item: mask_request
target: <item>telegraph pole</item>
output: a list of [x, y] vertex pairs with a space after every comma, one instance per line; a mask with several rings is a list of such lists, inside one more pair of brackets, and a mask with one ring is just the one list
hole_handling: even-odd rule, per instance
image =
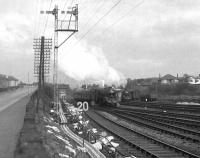
[[28, 96], [29, 94], [29, 85], [30, 87], [29, 80], [29, 71], [27, 75], [28, 79], [27, 81], [28, 83]]
[[41, 96], [41, 91], [43, 90], [44, 86], [45, 74], [49, 74], [50, 70], [50, 51], [52, 47], [52, 40], [50, 39], [45, 39], [45, 37], [44, 36], [40, 37], [42, 38], [34, 39], [33, 46], [35, 54], [34, 67], [34, 74], [36, 74], [38, 78], [38, 89], [37, 104], [36, 111], [38, 112], [39, 105], [39, 101]]
[[40, 92], [43, 85], [42, 86], [43, 81], [41, 80], [43, 80], [42, 75], [43, 77], [43, 66], [44, 68], [43, 64], [44, 65], [43, 61], [44, 51], [44, 36], [41, 37], [40, 48], [40, 58], [39, 73], [39, 92]]

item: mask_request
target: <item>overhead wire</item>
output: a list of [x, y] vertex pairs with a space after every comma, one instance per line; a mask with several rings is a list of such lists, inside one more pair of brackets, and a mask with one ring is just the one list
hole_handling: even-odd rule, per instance
[[84, 28], [88, 25], [91, 20], [98, 12], [102, 7], [104, 5], [105, 1], [105, 0], [102, 1], [104, 2], [100, 5], [98, 6], [96, 6], [96, 10], [94, 14], [89, 18], [88, 19], [84, 25], [81, 27]]
[[36, 19], [38, 19], [39, 11], [40, 0], [37, 0], [35, 5], [36, 7], [35, 11], [35, 15], [34, 18], [35, 16], [34, 23], [34, 31], [33, 36], [37, 36], [38, 29], [39, 27], [39, 23], [37, 22], [40, 22]]
[[[47, 14], [46, 22], [44, 27], [44, 31], [43, 34], [45, 34], [46, 29], [48, 21], [49, 14]], [[51, 8], [51, 7], [53, 0], [50, 0], [49, 11]]]
[[102, 33], [106, 32], [108, 29], [112, 27], [118, 23], [123, 19], [129, 15], [131, 12], [132, 14], [132, 11], [141, 5], [146, 1], [144, 0], [142, 0], [142, 1], [138, 3], [129, 10], [123, 15], [114, 22], [109, 26], [105, 29], [104, 29]]
[[93, 30], [95, 26], [103, 20], [115, 7], [117, 7], [122, 0], [118, 0], [104, 15], [93, 25], [92, 24], [92, 28], [91, 26], [90, 29], [76, 42], [75, 45], [80, 42], [83, 38]]
[[[89, 12], [86, 12], [91, 15], [91, 11], [90, 6], [88, 8], [83, 10], [84, 12], [90, 10]], [[80, 3], [84, 4], [80, 6], [82, 7], [79, 8], [79, 12], [81, 9], [82, 8], [86, 5], [86, 2], [83, 3], [83, 1]], [[67, 1], [66, 1], [64, 5], [63, 9], [64, 11], [67, 5], [67, 2], [66, 4]], [[69, 4], [70, 8], [74, 2], [74, 0], [72, 0], [70, 4]], [[63, 20], [60, 21], [65, 21], [65, 20], [67, 16], [67, 15], [66, 13], [63, 19]], [[96, 2], [95, 5], [96, 3], [95, 7], [92, 8], [95, 8], [98, 4], [100, 2], [96, 1], [94, 2]], [[84, 15], [86, 15], [85, 12]], [[81, 19], [80, 16], [79, 19]], [[88, 5], [87, 4], [87, 6], [88, 6]], [[79, 13], [79, 15], [80, 15], [80, 14]], [[69, 0], [68, 1], [69, 2]]]
[[38, 24], [37, 35], [40, 36], [42, 31], [41, 30], [43, 29], [43, 25], [41, 24], [43, 20], [41, 19], [43, 19], [41, 15], [40, 17], [40, 12], [42, 5], [41, 1], [43, 0], [39, 0], [38, 14], [39, 20], [38, 19]]
[[39, 0], [38, 14], [38, 18], [39, 16], [38, 20], [39, 18], [38, 23], [37, 35], [40, 36], [43, 31], [43, 29], [44, 25], [40, 23], [45, 20], [41, 20], [43, 19], [41, 18], [45, 16], [41, 16], [40, 13], [42, 7], [42, 3], [40, 2], [43, 0]]
[[67, 4], [68, 0], [65, 0], [65, 5], [64, 3], [63, 10], [64, 10]]
[[[97, 1], [99, 0], [95, 0], [95, 4], [94, 2], [93, 5], [94, 7], [89, 6], [91, 5], [87, 5], [87, 1], [91, 1], [90, 0], [86, 0], [84, 4], [82, 6], [82, 3], [77, 3], [79, 4], [79, 8], [78, 8], [81, 13], [80, 15], [84, 15], [84, 17], [88, 17], [86, 16], [91, 15], [92, 11], [90, 11], [94, 9], [92, 8], [95, 8], [99, 2]], [[83, 8], [83, 12], [81, 12], [82, 10]], [[81, 19], [80, 16], [79, 18]]]
[[[72, 5], [74, 1], [75, 0], [72, 0], [70, 4], [71, 7]], [[66, 13], [63, 19], [63, 21], [64, 21], [67, 15]]]
[[[98, 7], [99, 9], [99, 4], [101, 4], [100, 2], [96, 0], [93, 4], [93, 7], [92, 7], [89, 5], [88, 4], [86, 8], [85, 8], [82, 6], [80, 6], [79, 11], [79, 28], [83, 28], [85, 29], [83, 30], [87, 30], [87, 27], [85, 27], [87, 24], [88, 26], [88, 24], [90, 20], [88, 20], [91, 19], [94, 15], [94, 13], [95, 15], [98, 9], [99, 11]], [[79, 32], [75, 35], [81, 35], [79, 34], [82, 29], [81, 30], [79, 29]], [[82, 8], [83, 10], [83, 11], [81, 10]], [[88, 18], [86, 17], [89, 17], [89, 19]]]

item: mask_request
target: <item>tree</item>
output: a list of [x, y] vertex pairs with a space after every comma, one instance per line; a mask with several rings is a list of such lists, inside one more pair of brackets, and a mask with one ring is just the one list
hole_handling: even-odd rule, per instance
[[187, 78], [191, 75], [187, 74], [184, 74], [183, 77], [185, 78]]

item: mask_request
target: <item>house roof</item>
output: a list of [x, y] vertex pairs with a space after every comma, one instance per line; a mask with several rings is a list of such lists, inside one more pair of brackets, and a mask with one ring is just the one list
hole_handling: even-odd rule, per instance
[[14, 81], [18, 81], [18, 79], [12, 76], [8, 76], [1, 74], [0, 75], [0, 80]]
[[172, 80], [177, 78], [173, 76], [174, 75], [168, 74], [164, 76], [160, 79], [165, 80]]

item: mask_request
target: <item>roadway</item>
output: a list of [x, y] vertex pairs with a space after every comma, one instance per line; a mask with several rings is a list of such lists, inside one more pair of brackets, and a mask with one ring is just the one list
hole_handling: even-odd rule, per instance
[[25, 115], [26, 105], [28, 102], [30, 98], [31, 94], [36, 88], [29, 88], [25, 87], [27, 88], [20, 88], [16, 90], [10, 91], [8, 92], [0, 93], [0, 158], [13, 158], [13, 155], [20, 131], [23, 125], [24, 115]]

